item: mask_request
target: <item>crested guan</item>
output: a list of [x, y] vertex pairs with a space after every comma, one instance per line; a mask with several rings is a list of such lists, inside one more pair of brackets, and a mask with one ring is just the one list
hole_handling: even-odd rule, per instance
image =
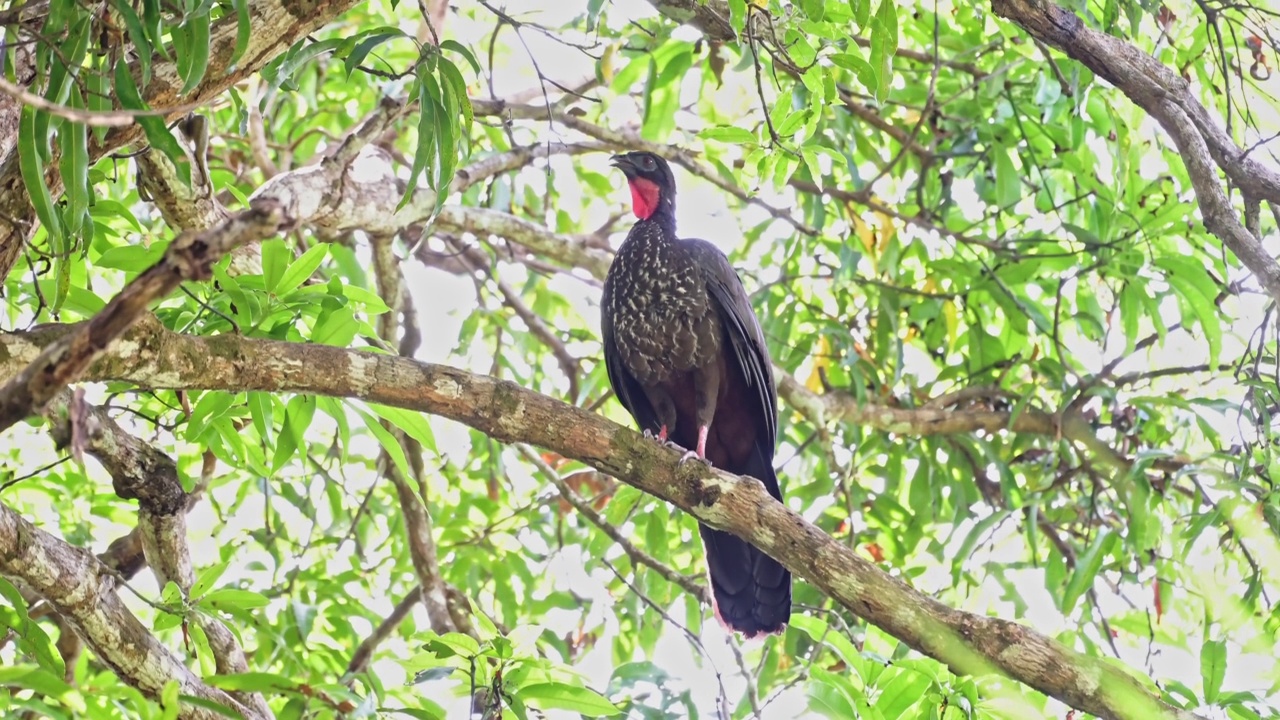
[[[616, 395], [646, 434], [685, 448], [696, 448], [696, 455], [723, 470], [760, 479], [773, 497], [782, 500], [773, 465], [777, 430], [776, 397], [769, 354], [760, 328], [741, 282], [725, 255], [707, 240], [678, 238], [675, 228], [675, 179], [666, 161], [650, 152], [633, 152], [613, 156], [612, 163], [624, 172], [630, 187], [636, 221], [617, 253], [604, 284], [602, 303], [602, 338], [608, 378]], [[791, 574], [771, 557], [734, 535], [699, 525], [705, 549], [716, 617], [728, 628], [749, 637], [782, 631], [790, 616]]]

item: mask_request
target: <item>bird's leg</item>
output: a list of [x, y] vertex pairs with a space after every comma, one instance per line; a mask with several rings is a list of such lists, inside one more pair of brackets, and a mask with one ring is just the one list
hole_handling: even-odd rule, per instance
[[682, 450], [685, 449], [668, 438], [675, 427], [677, 414], [674, 402], [665, 389], [659, 386], [645, 387], [646, 394], [654, 410], [661, 428], [656, 435], [646, 429], [645, 433], [646, 437], [655, 439], [666, 447]]
[[706, 446], [710, 426], [715, 416], [721, 378], [721, 368], [717, 361], [695, 370], [694, 380], [696, 392], [698, 435], [696, 450], [687, 452], [681, 460], [681, 465], [695, 457], [709, 466], [711, 464], [706, 458]]
[[652, 439], [667, 447], [682, 450], [685, 449], [673, 441], [669, 439], [668, 425], [663, 424], [658, 433], [654, 433], [647, 428], [643, 430], [643, 435], [648, 439]]
[[668, 435], [668, 426], [664, 423], [657, 434], [646, 428], [643, 431], [644, 438], [653, 439], [666, 443]]
[[707, 425], [700, 425], [699, 428], [697, 448], [686, 452], [679, 461], [679, 465], [683, 465], [690, 460], [696, 459], [710, 466], [711, 463], [706, 459], [706, 444], [709, 428]]

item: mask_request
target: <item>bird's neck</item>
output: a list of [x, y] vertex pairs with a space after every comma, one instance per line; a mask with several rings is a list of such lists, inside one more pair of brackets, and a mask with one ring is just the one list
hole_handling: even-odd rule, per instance
[[664, 192], [658, 184], [646, 178], [637, 177], [629, 179], [629, 184], [633, 202], [633, 212], [640, 222], [653, 219], [674, 228], [674, 197], [672, 192]]
[[677, 238], [676, 231], [676, 226], [673, 208], [667, 202], [663, 202], [651, 213], [645, 217], [638, 220], [633, 227], [633, 234], [637, 234], [642, 230], [648, 231], [643, 234], [650, 235], [654, 229], [661, 230], [658, 234], [662, 240], [672, 242]]

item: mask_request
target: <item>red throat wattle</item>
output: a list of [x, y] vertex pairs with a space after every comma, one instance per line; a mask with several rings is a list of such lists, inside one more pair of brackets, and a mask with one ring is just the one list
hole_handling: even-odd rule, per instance
[[647, 219], [656, 212], [660, 198], [660, 190], [657, 184], [649, 180], [637, 177], [628, 179], [633, 201], [633, 211], [636, 217], [642, 220]]

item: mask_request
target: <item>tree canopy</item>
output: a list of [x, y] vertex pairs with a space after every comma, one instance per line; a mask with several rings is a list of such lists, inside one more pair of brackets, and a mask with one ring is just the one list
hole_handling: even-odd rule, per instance
[[[1277, 453], [1280, 172], [1272, 6], [1264, 3], [1010, 0], [905, 3], [894, 0], [588, 0], [578, 3], [217, 0], [14, 1], [1, 11], [0, 206], [0, 709], [8, 718], [699, 718], [1280, 718], [1280, 457]], [[725, 250], [742, 276], [777, 367], [781, 504], [754, 481], [701, 466], [640, 435], [610, 392], [599, 339], [600, 284], [631, 221], [625, 183], [607, 159], [630, 149], [658, 153], [676, 168], [678, 227]], [[727, 635], [712, 619], [697, 521], [744, 536], [795, 573], [795, 611], [784, 634], [749, 642]]]

